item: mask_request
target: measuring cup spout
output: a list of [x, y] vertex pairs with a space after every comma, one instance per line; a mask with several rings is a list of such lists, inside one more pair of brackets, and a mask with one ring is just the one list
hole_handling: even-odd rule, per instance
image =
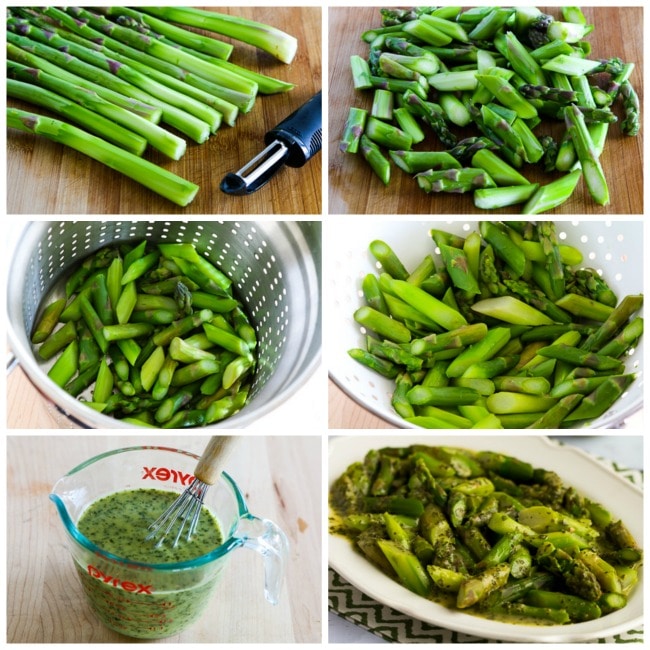
[[52, 488], [49, 498], [55, 505], [60, 518], [65, 528], [76, 538], [79, 534], [74, 519], [83, 506], [81, 502], [83, 488], [77, 485], [66, 476], [59, 479]]
[[64, 525], [69, 528], [74, 526], [64, 502], [57, 494], [51, 493], [49, 496], [50, 500], [55, 504], [57, 511]]

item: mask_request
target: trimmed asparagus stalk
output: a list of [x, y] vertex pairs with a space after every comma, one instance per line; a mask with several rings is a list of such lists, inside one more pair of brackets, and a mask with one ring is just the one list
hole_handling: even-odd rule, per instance
[[148, 161], [144, 160], [78, 128], [60, 121], [17, 109], [7, 109], [7, 125], [25, 131], [44, 137], [77, 150], [133, 179], [148, 188], [180, 206], [186, 206], [194, 199], [199, 188], [196, 184], [186, 180]]

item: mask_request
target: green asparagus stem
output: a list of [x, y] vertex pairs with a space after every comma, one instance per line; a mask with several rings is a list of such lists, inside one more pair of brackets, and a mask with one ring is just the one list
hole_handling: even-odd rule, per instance
[[592, 392], [584, 397], [579, 406], [566, 417], [566, 421], [570, 422], [579, 420], [597, 418], [608, 410], [612, 405], [624, 392], [635, 378], [635, 374], [624, 374], [626, 375], [610, 376]]
[[7, 84], [7, 94], [12, 97], [26, 101], [55, 112], [59, 115], [76, 123], [98, 136], [138, 156], [142, 155], [147, 143], [144, 138], [87, 109], [61, 97], [50, 91], [30, 84], [8, 79]]
[[629, 80], [625, 80], [620, 87], [620, 93], [623, 99], [623, 104], [625, 111], [625, 115], [624, 119], [621, 123], [621, 129], [627, 135], [632, 136], [636, 136], [640, 129], [640, 104], [638, 96], [634, 88]]
[[357, 153], [361, 137], [364, 131], [368, 113], [367, 110], [354, 107], [350, 107], [344, 130], [339, 147], [342, 152], [347, 153]]
[[400, 129], [377, 118], [371, 115], [367, 119], [364, 131], [364, 135], [375, 143], [388, 149], [407, 150], [411, 148], [412, 142], [412, 137]]
[[535, 184], [520, 185], [509, 187], [502, 187], [477, 189], [474, 193], [474, 205], [478, 208], [486, 210], [492, 210], [506, 207], [526, 202], [532, 196], [539, 186], [536, 182]]
[[384, 89], [375, 89], [373, 95], [373, 99], [370, 113], [372, 117], [381, 120], [390, 121], [393, 117], [393, 112], [394, 96], [392, 92]]
[[76, 373], [78, 369], [79, 349], [79, 344], [76, 338], [68, 344], [47, 373], [47, 376], [58, 386], [63, 387], [69, 382]]
[[439, 171], [430, 170], [418, 173], [415, 177], [418, 183], [419, 187], [428, 193], [435, 192], [445, 192], [462, 193], [469, 192], [477, 188], [494, 187], [495, 183], [483, 169], [467, 168], [441, 170]]
[[[392, 115], [400, 129], [408, 135], [411, 139], [412, 144], [416, 144], [423, 141], [426, 136], [420, 124], [412, 113], [405, 107], [399, 107], [394, 109]], [[388, 154], [392, 154], [392, 149]]]
[[497, 414], [530, 413], [545, 412], [556, 404], [557, 400], [549, 397], [504, 391], [499, 391], [487, 397], [486, 402], [486, 406], [491, 412]]
[[473, 389], [469, 388], [455, 387], [435, 387], [415, 386], [407, 392], [407, 398], [410, 404], [420, 406], [437, 406], [441, 407], [456, 406], [466, 404], [474, 404], [479, 398], [479, 393]]
[[187, 7], [142, 7], [144, 12], [167, 21], [209, 30], [255, 46], [271, 54], [284, 63], [291, 63], [296, 53], [298, 45], [297, 39], [277, 28], [254, 21], [206, 10]]
[[573, 105], [569, 105], [564, 112], [567, 123], [567, 131], [573, 142], [583, 173], [587, 187], [592, 197], [599, 205], [606, 205], [609, 201], [609, 192], [602, 168], [598, 156], [593, 148], [593, 144], [581, 111]]
[[520, 118], [524, 119], [530, 119], [537, 116], [537, 110], [522, 96], [520, 92], [505, 79], [497, 75], [477, 74], [476, 77], [477, 81], [482, 84], [505, 106], [515, 111]]
[[510, 186], [529, 185], [529, 181], [510, 165], [498, 157], [498, 155], [488, 149], [481, 149], [473, 155], [471, 160], [472, 166], [483, 168], [495, 182], [498, 186]]
[[395, 279], [384, 273], [380, 278], [380, 283], [384, 284], [388, 292], [393, 293], [412, 306], [445, 329], [452, 330], [457, 329], [467, 324], [466, 319], [458, 312], [433, 296], [432, 296], [419, 287], [414, 286], [403, 280]]
[[475, 311], [484, 315], [499, 319], [507, 323], [532, 326], [543, 325], [549, 325], [554, 322], [541, 312], [533, 307], [511, 296], [501, 296], [494, 298], [489, 298], [475, 302], [471, 308]]
[[384, 272], [390, 275], [392, 278], [400, 280], [408, 280], [409, 274], [404, 265], [394, 250], [384, 240], [373, 240], [369, 245], [369, 251], [381, 266]]
[[493, 592], [504, 586], [509, 576], [510, 568], [507, 563], [501, 563], [487, 569], [478, 575], [467, 579], [459, 587], [456, 604], [458, 608], [463, 609], [476, 604], [488, 596]]
[[568, 75], [585, 75], [590, 73], [600, 66], [600, 62], [564, 54], [560, 54], [545, 62], [541, 69], [549, 71], [556, 72]]
[[139, 158], [69, 124], [33, 113], [12, 109], [7, 109], [7, 122], [8, 126], [46, 137], [56, 142], [73, 148], [126, 175], [171, 201], [181, 206], [186, 206], [192, 201], [198, 191], [198, 186], [177, 176], [154, 164]]
[[556, 305], [578, 317], [604, 322], [608, 319], [614, 310], [614, 308], [599, 302], [590, 298], [587, 298], [581, 295], [569, 292], [556, 301]]
[[364, 133], [361, 136], [359, 142], [359, 148], [362, 155], [375, 173], [386, 186], [389, 182], [390, 178], [390, 164], [377, 145]]
[[535, 589], [530, 591], [526, 598], [526, 602], [534, 606], [565, 610], [572, 622], [576, 622], [592, 620], [600, 617], [601, 613], [600, 609], [596, 603], [590, 602], [570, 594], [558, 594], [542, 590]]
[[613, 357], [619, 357], [625, 353], [630, 348], [635, 345], [642, 335], [644, 326], [644, 320], [640, 317], [635, 317], [626, 325], [617, 336], [612, 339], [601, 348], [598, 353]]
[[165, 20], [161, 20], [145, 13], [139, 12], [127, 7], [109, 7], [98, 9], [108, 16], [116, 18], [118, 22], [128, 16], [142, 25], [148, 26], [158, 34], [168, 37], [176, 43], [205, 54], [227, 60], [233, 52], [234, 45], [176, 26]]
[[580, 168], [575, 170], [560, 178], [545, 185], [541, 185], [524, 206], [522, 212], [525, 214], [537, 214], [548, 211], [560, 206], [569, 199], [582, 175]]
[[34, 327], [31, 338], [32, 344], [40, 344], [48, 338], [56, 326], [66, 304], [66, 299], [60, 298], [52, 302], [44, 308], [39, 318]]

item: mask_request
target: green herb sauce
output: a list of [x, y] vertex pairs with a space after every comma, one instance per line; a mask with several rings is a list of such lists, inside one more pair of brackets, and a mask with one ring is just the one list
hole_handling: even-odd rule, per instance
[[86, 593], [95, 612], [107, 626], [125, 635], [140, 638], [161, 638], [170, 636], [185, 628], [201, 614], [215, 585], [222, 562], [211, 562], [203, 567], [172, 571], [138, 567], [131, 563], [166, 564], [187, 561], [203, 556], [223, 543], [223, 537], [218, 523], [210, 511], [203, 505], [196, 533], [189, 542], [183, 536], [175, 549], [173, 545], [177, 528], [172, 530], [159, 548], [155, 548], [156, 540], [144, 542], [149, 527], [179, 495], [175, 492], [152, 489], [134, 489], [114, 493], [92, 503], [82, 515], [76, 526], [86, 537], [103, 550], [123, 558], [125, 562], [116, 562], [97, 554], [88, 554], [76, 566]]
[[78, 523], [79, 530], [90, 540], [104, 550], [132, 561], [151, 563], [168, 563], [186, 561], [204, 555], [220, 545], [223, 540], [219, 526], [211, 512], [203, 505], [196, 532], [190, 541], [182, 538], [175, 549], [172, 545], [178, 526], [166, 537], [165, 543], [158, 548], [155, 547], [155, 540], [144, 542], [149, 527], [179, 495], [175, 492], [151, 489], [138, 489], [118, 492], [107, 496], [91, 504], [83, 514]]

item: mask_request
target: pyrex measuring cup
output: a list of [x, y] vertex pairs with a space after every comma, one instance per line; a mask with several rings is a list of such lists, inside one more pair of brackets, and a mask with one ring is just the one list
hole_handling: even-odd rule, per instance
[[274, 522], [250, 514], [240, 490], [232, 478], [224, 472], [219, 481], [208, 490], [205, 504], [218, 521], [224, 542], [207, 554], [188, 561], [165, 564], [149, 564], [131, 561], [126, 557], [119, 557], [98, 547], [80, 533], [76, 525], [85, 508], [98, 499], [114, 492], [144, 488], [165, 489], [180, 493], [191, 483], [198, 456], [181, 450], [156, 446], [140, 446], [120, 449], [99, 455], [78, 466], [57, 481], [49, 497], [56, 505], [67, 534], [68, 545], [89, 603], [101, 621], [110, 628], [131, 637], [154, 639], [171, 636], [188, 626], [202, 614], [225, 566], [228, 554], [239, 546], [252, 549], [262, 555], [265, 569], [265, 594], [268, 601], [276, 605], [280, 593], [288, 551], [288, 541], [282, 530]]

